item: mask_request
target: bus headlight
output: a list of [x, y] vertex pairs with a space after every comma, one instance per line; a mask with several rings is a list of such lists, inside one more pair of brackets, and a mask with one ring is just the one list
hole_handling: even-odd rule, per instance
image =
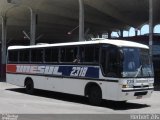
[[126, 85], [122, 85], [122, 88], [128, 88], [130, 86]]
[[134, 80], [127, 80], [127, 84], [122, 85], [122, 88], [133, 88], [134, 82]]
[[122, 88], [133, 88], [133, 85], [132, 84], [128, 85], [129, 84], [124, 84], [123, 83]]

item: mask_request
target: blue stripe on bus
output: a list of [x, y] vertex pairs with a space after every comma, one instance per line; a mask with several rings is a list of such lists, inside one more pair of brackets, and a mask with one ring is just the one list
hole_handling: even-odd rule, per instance
[[96, 78], [99, 78], [99, 68], [95, 67], [91, 67], [77, 66], [59, 66], [59, 71], [58, 72], [62, 73], [63, 76], [79, 77]]

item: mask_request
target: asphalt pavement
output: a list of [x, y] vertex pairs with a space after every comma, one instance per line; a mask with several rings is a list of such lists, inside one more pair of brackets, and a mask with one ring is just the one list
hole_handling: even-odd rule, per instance
[[[62, 119], [64, 114], [69, 114], [68, 119], [72, 118], [82, 115], [83, 115], [87, 117], [90, 117], [86, 115], [95, 115], [98, 117], [92, 117], [87, 119], [95, 118], [95, 119], [100, 117], [101, 115], [102, 120], [106, 118], [102, 115], [109, 115], [113, 116], [112, 114], [143, 114], [160, 114], [160, 91], [158, 90], [154, 91], [151, 97], [150, 98], [133, 100], [128, 101], [126, 104], [117, 104], [116, 102], [108, 101], [103, 101], [102, 105], [100, 106], [93, 106], [89, 104], [87, 99], [84, 97], [66, 94], [59, 93], [48, 91], [37, 90], [34, 95], [30, 95], [26, 94], [24, 89], [19, 87], [2, 82], [0, 84], [0, 112], [2, 115], [7, 113], [12, 114], [24, 114], [22, 115], [26, 116], [29, 114], [47, 115], [48, 118], [53, 118], [53, 113], [55, 118], [59, 118], [60, 119], [56, 114], [61, 114]], [[82, 116], [77, 118], [79, 118], [79, 119], [84, 117]], [[36, 119], [35, 116], [31, 116], [35, 119]], [[119, 118], [120, 116], [118, 117], [114, 116], [115, 118]], [[99, 117], [96, 115], [100, 115]], [[63, 117], [66, 118], [67, 120], [67, 117]]]

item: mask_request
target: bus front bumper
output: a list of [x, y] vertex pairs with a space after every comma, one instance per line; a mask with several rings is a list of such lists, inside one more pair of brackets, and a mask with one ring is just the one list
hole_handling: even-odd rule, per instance
[[122, 89], [121, 93], [119, 95], [121, 96], [117, 97], [120, 99], [117, 101], [123, 101], [137, 99], [149, 98], [153, 92], [154, 88], [152, 86], [151, 88], [147, 88], [135, 89]]

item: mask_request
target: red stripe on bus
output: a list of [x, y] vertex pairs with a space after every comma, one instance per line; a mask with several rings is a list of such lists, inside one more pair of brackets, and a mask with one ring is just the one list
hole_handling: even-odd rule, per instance
[[7, 65], [7, 72], [12, 72], [16, 73], [16, 65]]

